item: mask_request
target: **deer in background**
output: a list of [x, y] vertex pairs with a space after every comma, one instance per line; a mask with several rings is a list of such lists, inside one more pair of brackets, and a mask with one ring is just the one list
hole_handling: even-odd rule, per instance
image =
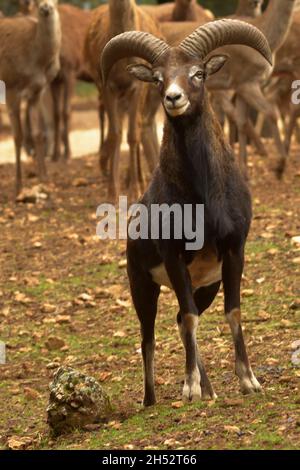
[[[83, 51], [85, 38], [91, 19], [92, 15], [91, 11], [81, 9], [72, 5], [66, 4], [58, 5], [58, 10], [61, 22], [62, 36], [62, 41], [60, 57], [60, 70], [50, 86], [53, 102], [54, 140], [54, 145], [52, 157], [52, 161], [58, 161], [61, 156], [61, 139], [64, 147], [63, 154], [64, 160], [68, 160], [71, 155], [71, 151], [69, 139], [70, 130], [71, 108], [71, 101], [74, 91], [76, 79], [80, 79], [90, 82], [92, 81], [84, 62], [84, 56]], [[63, 131], [61, 134], [61, 124], [63, 124]]]
[[104, 88], [99, 68], [99, 58], [107, 42], [113, 37], [125, 31], [137, 30], [150, 32], [157, 35], [161, 34], [155, 20], [136, 4], [134, 0], [109, 0], [108, 5], [101, 6], [94, 11], [86, 39], [85, 48], [85, 55], [89, 67], [89, 71], [97, 86], [107, 114], [109, 122], [107, 138], [101, 149], [100, 163], [103, 168], [108, 160], [110, 164], [108, 191], [109, 200], [114, 200], [118, 197], [120, 173], [119, 165], [120, 161], [120, 152], [124, 115], [128, 116], [128, 139], [130, 161], [129, 184], [129, 196], [135, 200], [138, 190], [138, 155], [141, 130], [141, 117], [144, 101], [147, 91], [147, 86], [136, 82], [128, 73], [124, 73], [124, 65], [116, 64], [114, 71]]
[[29, 15], [33, 16], [36, 15], [37, 11], [36, 10], [36, 5], [34, 0], [20, 0], [18, 1], [19, 13], [17, 14], [25, 16]]
[[[160, 103], [158, 95], [153, 92], [148, 95], [143, 115], [143, 128], [142, 137], [145, 155], [150, 167], [152, 161], [158, 162], [159, 146], [157, 137], [155, 117]], [[161, 29], [167, 43], [173, 46], [177, 45], [199, 25], [199, 22], [185, 22], [181, 21], [176, 23], [172, 22], [165, 22], [161, 24]], [[227, 91], [215, 90], [213, 94], [214, 98], [213, 103], [217, 104], [218, 116], [223, 117], [224, 113], [228, 116], [231, 121], [238, 125], [236, 113], [234, 106], [232, 102], [233, 93]], [[241, 13], [244, 19], [246, 16], [253, 17], [260, 16], [263, 0], [239, 0], [237, 11]], [[247, 131], [256, 144], [258, 149], [261, 154], [266, 154], [265, 149], [260, 139], [256, 134], [252, 124], [249, 119], [247, 122]], [[232, 57], [230, 63], [234, 60]], [[231, 18], [236, 18], [236, 15]]]
[[22, 141], [21, 102], [24, 97], [29, 104], [30, 120], [38, 171], [39, 180], [46, 180], [46, 170], [44, 156], [43, 134], [41, 128], [39, 109], [41, 95], [47, 86], [55, 77], [59, 69], [59, 55], [61, 43], [61, 33], [60, 22], [57, 7], [57, 0], [37, 0], [37, 19], [26, 17], [5, 18], [0, 21], [0, 79], [6, 83], [7, 106], [11, 122], [15, 145], [16, 157], [16, 194], [20, 193], [22, 186], [21, 155]]
[[148, 13], [154, 16], [159, 22], [174, 21], [197, 21], [202, 22], [211, 21], [214, 17], [213, 13], [209, 10], [204, 9], [198, 4], [196, 0], [176, 0], [172, 3], [170, 2], [159, 5], [144, 5], [142, 8]]

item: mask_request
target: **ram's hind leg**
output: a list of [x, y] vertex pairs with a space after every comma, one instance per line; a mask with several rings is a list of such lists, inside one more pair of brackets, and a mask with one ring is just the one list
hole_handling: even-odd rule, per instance
[[243, 269], [243, 250], [242, 248], [237, 252], [228, 253], [224, 256], [223, 267], [223, 279], [225, 303], [225, 313], [231, 329], [235, 350], [235, 371], [240, 381], [240, 387], [243, 394], [248, 394], [261, 391], [261, 387], [252, 370], [248, 357], [242, 331], [241, 322], [240, 297], [240, 285]]

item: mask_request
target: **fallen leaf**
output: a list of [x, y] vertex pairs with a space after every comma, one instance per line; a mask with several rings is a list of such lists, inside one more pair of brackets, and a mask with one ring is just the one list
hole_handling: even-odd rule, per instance
[[267, 253], [271, 255], [275, 255], [279, 253], [279, 249], [275, 248], [272, 248], [268, 250]]
[[120, 299], [117, 299], [116, 302], [119, 306], [126, 308], [130, 308], [131, 306], [132, 305], [130, 301], [124, 301]]
[[59, 324], [67, 323], [71, 323], [71, 316], [69, 315], [58, 315], [55, 320], [56, 323], [61, 323]]
[[28, 213], [30, 214], [27, 214], [28, 221], [31, 223], [34, 223], [38, 221], [39, 219], [39, 217], [35, 215]]
[[46, 304], [43, 304], [41, 309], [43, 313], [52, 313], [56, 311], [56, 306], [48, 303], [44, 303]]
[[38, 399], [40, 397], [40, 393], [37, 391], [29, 387], [24, 387], [24, 393], [25, 397], [29, 399], [34, 400]]
[[291, 239], [291, 243], [296, 246], [300, 246], [300, 236], [296, 236]]
[[90, 294], [86, 293], [83, 293], [79, 295], [78, 298], [79, 299], [85, 301], [89, 301], [93, 300], [93, 298]]
[[98, 376], [100, 381], [103, 382], [105, 381], [112, 376], [112, 372], [101, 372]]
[[15, 301], [23, 304], [27, 304], [31, 302], [31, 299], [26, 296], [25, 294], [20, 292], [16, 292], [15, 295]]
[[50, 336], [45, 343], [45, 345], [49, 351], [57, 350], [60, 349], [65, 346], [65, 342], [62, 338], [51, 336]]
[[123, 260], [121, 260], [118, 264], [118, 266], [119, 268], [123, 268], [127, 266], [127, 260], [125, 259]]
[[34, 242], [32, 246], [36, 249], [38, 249], [42, 248], [42, 243], [37, 241], [38, 242]]
[[300, 349], [300, 339], [298, 340], [297, 340], [292, 343], [291, 343], [290, 347], [292, 351], [296, 351], [296, 350]]
[[180, 409], [180, 408], [184, 407], [184, 403], [181, 401], [178, 401], [174, 402], [171, 404], [172, 408], [176, 409]]
[[230, 433], [235, 433], [239, 434], [241, 431], [239, 427], [234, 425], [224, 425], [224, 430]]
[[247, 297], [254, 295], [254, 290], [252, 289], [246, 289], [242, 290], [242, 295], [246, 296]]
[[85, 187], [89, 185], [88, 179], [80, 177], [82, 178], [78, 178], [74, 179], [73, 184], [72, 182], [73, 187]]
[[33, 439], [29, 437], [28, 437], [13, 436], [9, 437], [7, 441], [7, 445], [8, 449], [13, 450], [24, 450], [30, 446], [32, 444], [33, 440]]
[[271, 365], [275, 365], [279, 364], [279, 360], [271, 357], [269, 358], [267, 358], [265, 362], [267, 363], [265, 364]]
[[229, 407], [231, 407], [240, 406], [244, 404], [244, 400], [242, 399], [231, 399], [225, 398], [224, 401], [224, 406]]
[[113, 335], [113, 337], [117, 337], [122, 338], [127, 336], [125, 332], [123, 331], [116, 331]]

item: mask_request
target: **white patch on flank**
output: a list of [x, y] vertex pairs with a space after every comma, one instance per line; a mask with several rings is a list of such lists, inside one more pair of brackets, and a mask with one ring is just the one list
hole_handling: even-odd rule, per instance
[[[193, 288], [196, 289], [210, 285], [220, 281], [222, 277], [222, 262], [218, 262], [220, 263], [212, 264], [208, 269], [204, 269], [201, 273], [197, 272], [197, 274], [193, 268], [193, 262], [188, 267], [192, 280]], [[159, 285], [163, 285], [168, 287], [172, 289], [172, 285], [163, 263], [151, 269], [150, 273], [154, 282], [155, 282]]]

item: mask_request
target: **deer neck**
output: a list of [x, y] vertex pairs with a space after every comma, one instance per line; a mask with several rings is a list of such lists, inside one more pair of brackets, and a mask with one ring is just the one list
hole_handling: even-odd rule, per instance
[[265, 35], [269, 43], [272, 52], [276, 52], [284, 41], [288, 33], [292, 20], [292, 16], [295, 3], [295, 0], [270, 0], [267, 10], [264, 13], [260, 18], [257, 18], [257, 25]]
[[257, 17], [261, 15], [261, 11], [260, 7], [258, 7], [254, 9], [249, 5], [249, 0], [239, 0], [238, 6], [236, 12], [235, 11], [235, 16], [252, 17]]
[[53, 13], [47, 17], [44, 17], [40, 15], [38, 16], [38, 20], [36, 36], [36, 49], [38, 52], [38, 56], [41, 61], [48, 61], [58, 57], [61, 43], [61, 27], [59, 14], [56, 8]]
[[184, 5], [180, 0], [175, 2], [172, 18], [173, 21], [193, 21], [197, 19], [196, 16], [196, 11], [194, 1], [191, 1], [188, 6]]
[[134, 30], [138, 27], [136, 25], [137, 23], [136, 19], [137, 17], [137, 10], [135, 0], [109, 0], [110, 31], [112, 37], [127, 31]]

